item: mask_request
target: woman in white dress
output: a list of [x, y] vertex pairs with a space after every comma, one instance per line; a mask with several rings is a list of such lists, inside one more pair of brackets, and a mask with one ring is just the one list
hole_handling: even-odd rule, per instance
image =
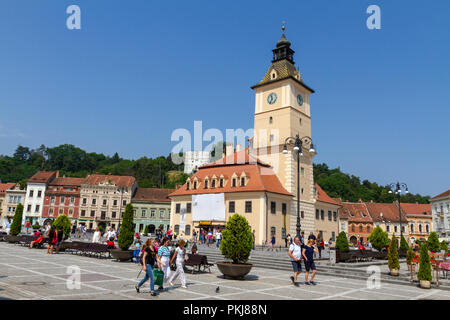
[[92, 242], [93, 243], [100, 243], [101, 236], [101, 232], [99, 228], [97, 226], [96, 230], [93, 235]]

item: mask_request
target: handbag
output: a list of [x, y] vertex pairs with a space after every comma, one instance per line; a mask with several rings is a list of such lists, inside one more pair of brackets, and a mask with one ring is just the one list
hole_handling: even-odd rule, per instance
[[154, 283], [159, 286], [163, 286], [164, 276], [164, 272], [162, 270], [158, 269], [154, 269], [153, 272], [155, 280], [155, 282]]

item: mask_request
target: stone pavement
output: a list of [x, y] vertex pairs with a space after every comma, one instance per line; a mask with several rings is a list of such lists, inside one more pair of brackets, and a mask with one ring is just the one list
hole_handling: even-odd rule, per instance
[[[450, 300], [450, 292], [438, 289], [425, 290], [418, 287], [381, 283], [381, 289], [368, 289], [365, 280], [348, 279], [341, 276], [327, 276], [318, 274], [316, 278], [318, 284], [314, 286], [305, 286], [303, 275], [299, 276], [300, 286], [295, 288], [288, 279], [292, 272], [258, 268], [254, 268], [244, 281], [223, 279], [216, 267], [211, 268], [211, 273], [190, 274], [186, 273], [188, 289], [181, 289], [178, 280], [173, 288], [168, 286], [156, 297], [150, 296], [148, 281], [141, 289], [141, 293], [137, 294], [134, 288], [140, 268], [138, 264], [129, 262], [121, 263], [112, 260], [74, 255], [66, 253], [47, 255], [45, 249], [31, 249], [2, 242], [0, 246], [0, 299], [39, 299], [52, 300], [56, 299], [85, 300], [123, 299], [139, 300], [143, 299], [156, 300], [164, 299], [179, 300], [185, 299], [200, 300], [218, 299], [223, 300], [246, 300], [250, 299], [263, 300], [279, 299], [283, 300], [302, 299], [339, 299], [350, 300], [371, 299], [376, 300], [399, 299], [437, 299]], [[69, 289], [65, 280], [69, 277], [68, 266], [78, 266], [81, 271], [81, 287], [77, 289]], [[216, 293], [217, 286], [221, 290]], [[142, 272], [139, 279], [143, 277]]]

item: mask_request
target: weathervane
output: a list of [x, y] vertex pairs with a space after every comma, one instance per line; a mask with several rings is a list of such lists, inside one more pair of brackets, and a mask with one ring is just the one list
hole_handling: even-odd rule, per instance
[[284, 34], [285, 29], [285, 25], [286, 23], [283, 19], [282, 24], [282, 30]]

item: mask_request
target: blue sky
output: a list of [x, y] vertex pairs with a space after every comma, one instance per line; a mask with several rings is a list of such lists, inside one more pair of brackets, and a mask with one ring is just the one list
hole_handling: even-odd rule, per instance
[[[407, 182], [410, 192], [435, 195], [449, 188], [450, 138], [450, 40], [450, 2], [446, 0], [418, 1], [347, 0], [343, 1], [164, 1], [133, 0], [127, 1], [3, 0], [0, 7], [0, 154], [12, 154], [19, 143], [34, 148], [42, 144], [49, 146], [70, 143], [87, 150], [113, 155], [114, 151], [127, 158], [166, 156], [175, 144], [170, 141], [171, 132], [178, 127], [193, 130], [193, 120], [203, 120], [203, 128], [253, 128], [254, 96], [250, 87], [260, 81], [271, 62], [271, 51], [281, 35], [280, 22], [286, 20], [286, 36], [291, 42], [304, 81], [317, 92], [311, 97], [312, 135], [318, 151], [316, 162], [325, 162], [331, 167], [340, 166], [343, 171], [383, 184], [398, 181]], [[81, 7], [82, 30], [66, 29], [66, 7], [75, 3]], [[381, 30], [368, 30], [366, 9], [371, 3], [381, 7]]]

